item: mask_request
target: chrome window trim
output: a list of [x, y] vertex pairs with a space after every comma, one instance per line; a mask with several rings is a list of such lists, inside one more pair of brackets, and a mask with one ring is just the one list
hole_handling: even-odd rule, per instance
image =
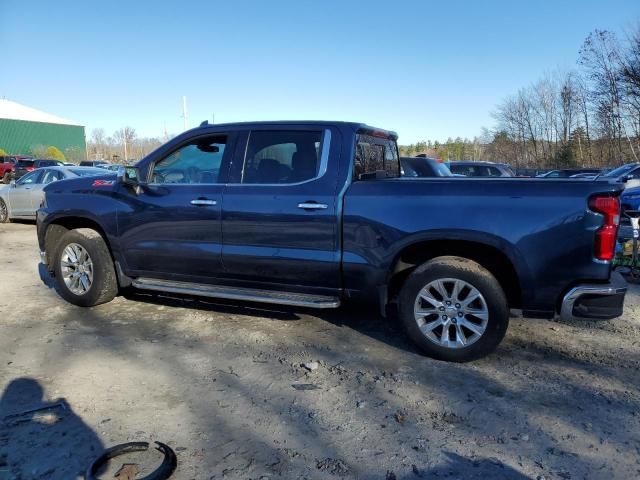
[[[241, 178], [240, 183], [228, 183], [229, 186], [273, 187], [282, 186], [296, 186], [306, 184], [321, 179], [327, 172], [331, 140], [331, 130], [327, 128], [321, 130], [323, 133], [322, 137], [321, 150], [320, 165], [318, 173], [315, 177], [300, 182], [288, 183], [241, 183], [244, 179], [244, 172], [246, 164], [246, 156], [248, 151], [248, 147], [252, 131], [250, 131], [247, 139], [243, 161], [242, 177]], [[294, 132], [305, 131], [318, 131], [316, 130], [289, 130]], [[265, 130], [254, 130], [257, 131], [267, 131]], [[287, 130], [278, 130], [281, 131], [289, 131]]]

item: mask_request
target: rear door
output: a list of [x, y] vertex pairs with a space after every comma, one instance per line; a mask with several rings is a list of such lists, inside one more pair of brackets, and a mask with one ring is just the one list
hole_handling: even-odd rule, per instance
[[323, 294], [335, 293], [340, 287], [340, 257], [338, 247], [338, 233], [337, 178], [340, 143], [337, 130], [321, 127], [283, 127], [279, 129], [255, 129], [246, 134], [234, 164], [232, 181], [225, 189], [222, 222], [223, 247], [222, 258], [225, 276], [251, 286]]
[[143, 186], [138, 195], [127, 191], [122, 197], [125, 207], [118, 212], [118, 227], [127, 270], [131, 275], [196, 282], [212, 283], [221, 273], [221, 247], [222, 241], [220, 219], [224, 184], [228, 171], [228, 165], [235, 140], [235, 133], [216, 133], [212, 134], [199, 134], [176, 145], [170, 152], [152, 160], [149, 170], [148, 184]]

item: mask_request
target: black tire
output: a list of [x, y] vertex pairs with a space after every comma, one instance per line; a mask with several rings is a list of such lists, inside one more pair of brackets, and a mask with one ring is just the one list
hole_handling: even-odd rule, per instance
[[0, 224], [3, 223], [10, 223], [10, 219], [9, 214], [8, 207], [4, 201], [0, 197]]
[[[399, 299], [399, 311], [401, 320], [408, 335], [428, 356], [441, 360], [456, 362], [465, 362], [481, 358], [494, 351], [505, 336], [509, 321], [509, 307], [505, 293], [495, 277], [486, 269], [477, 263], [466, 258], [450, 256], [436, 257], [415, 269], [407, 279], [400, 292]], [[414, 308], [419, 294], [425, 286], [436, 280], [456, 279], [466, 283], [473, 287], [482, 295], [488, 314], [485, 330], [472, 344], [455, 348], [439, 345], [421, 331], [414, 313]], [[437, 320], [444, 311], [427, 318]], [[456, 325], [451, 325], [454, 337], [456, 334]], [[438, 337], [438, 329], [433, 333]]]
[[6, 172], [3, 177], [2, 179], [2, 183], [7, 184], [9, 184], [11, 180], [11, 176], [9, 172]]
[[[72, 229], [64, 234], [57, 245], [49, 258], [53, 258], [57, 291], [64, 299], [73, 304], [84, 307], [89, 307], [109, 302], [118, 294], [118, 285], [113, 261], [108, 248], [102, 236], [94, 230], [87, 228]], [[66, 247], [71, 244], [76, 244], [84, 248], [89, 255], [93, 266], [93, 280], [88, 290], [84, 293], [79, 295], [71, 291], [64, 281], [62, 269], [62, 258]]]

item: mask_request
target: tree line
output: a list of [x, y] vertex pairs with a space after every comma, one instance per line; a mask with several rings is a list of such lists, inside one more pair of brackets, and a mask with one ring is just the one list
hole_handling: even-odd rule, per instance
[[169, 135], [165, 134], [164, 138], [158, 137], [139, 137], [136, 131], [133, 127], [127, 126], [117, 130], [111, 135], [107, 135], [103, 128], [97, 128], [93, 129], [87, 143], [87, 154], [89, 159], [96, 160], [104, 160], [120, 164], [130, 163], [139, 160], [171, 138]]
[[592, 166], [613, 166], [639, 160], [640, 156], [640, 24], [622, 40], [612, 31], [596, 30], [589, 34], [579, 50], [576, 69], [544, 75], [534, 83], [505, 98], [492, 113], [496, 123], [493, 130], [484, 129], [481, 135], [473, 139], [450, 139], [443, 143], [427, 141], [399, 147], [402, 155], [413, 155], [423, 153], [447, 160], [490, 160], [507, 162], [516, 167], [541, 168]]

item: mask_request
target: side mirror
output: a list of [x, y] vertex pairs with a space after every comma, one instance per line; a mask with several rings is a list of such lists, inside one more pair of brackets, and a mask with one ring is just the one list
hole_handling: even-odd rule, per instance
[[134, 166], [120, 166], [117, 172], [117, 182], [130, 187], [134, 190], [136, 194], [139, 194], [141, 184], [143, 183], [140, 179], [140, 172], [138, 168]]
[[138, 167], [128, 166], [122, 166], [118, 168], [117, 175], [117, 179], [119, 183], [135, 186], [139, 185], [141, 183], [140, 178], [140, 173]]
[[625, 183], [634, 178], [633, 177], [632, 175], [623, 175], [625, 176], [621, 177], [621, 181]]
[[17, 187], [16, 186], [16, 182], [15, 180], [11, 180], [10, 182], [10, 186], [13, 188]]

